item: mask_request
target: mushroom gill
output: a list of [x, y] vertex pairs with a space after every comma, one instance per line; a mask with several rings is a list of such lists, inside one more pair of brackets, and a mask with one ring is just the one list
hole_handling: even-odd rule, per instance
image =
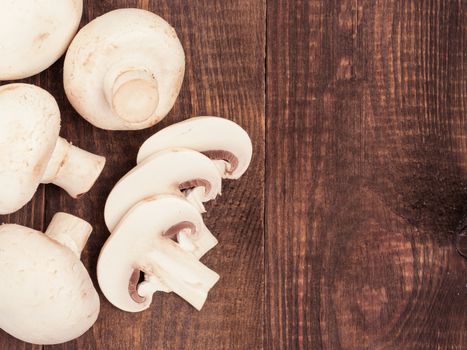
[[202, 153], [206, 156], [212, 160], [223, 160], [229, 164], [229, 169], [226, 169], [226, 174], [227, 172], [230, 176], [237, 168], [239, 162], [237, 157], [232, 153], [228, 151], [224, 150], [211, 150], [207, 151], [203, 151]]
[[205, 194], [208, 194], [211, 190], [211, 184], [208, 180], [204, 179], [191, 179], [193, 180], [186, 181], [180, 184], [179, 187], [180, 191], [184, 191], [192, 189], [198, 187], [204, 187], [205, 191]]

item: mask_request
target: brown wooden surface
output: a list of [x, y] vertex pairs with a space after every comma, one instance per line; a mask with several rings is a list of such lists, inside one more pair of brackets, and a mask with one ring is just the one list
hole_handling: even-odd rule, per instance
[[466, 1], [353, 1], [282, 1], [268, 7], [266, 169], [266, 329], [265, 348], [277, 349], [467, 349], [467, 262], [457, 254], [452, 242], [456, 227], [467, 211], [467, 150]]
[[[86, 1], [83, 24], [111, 9], [132, 6], [149, 9], [164, 17], [176, 28], [187, 55], [187, 70], [181, 94], [171, 114], [159, 126], [139, 132], [110, 132], [94, 128], [77, 115], [66, 100], [61, 81], [63, 59], [41, 75], [27, 80], [50, 90], [59, 101], [62, 112], [62, 135], [81, 147], [106, 156], [108, 162], [101, 178], [89, 194], [76, 201], [54, 186], [41, 186], [30, 205], [3, 220], [44, 230], [55, 212], [64, 210], [90, 221], [95, 229], [82, 257], [94, 280], [98, 253], [108, 234], [103, 221], [103, 204], [114, 183], [135, 164], [136, 151], [147, 136], [167, 125], [194, 115], [219, 115], [236, 121], [250, 132], [255, 150], [252, 166], [240, 181], [225, 181], [221, 198], [209, 204], [206, 222], [221, 243], [202, 260], [223, 277], [213, 289], [203, 310], [199, 313], [173, 294], [156, 296], [150, 311], [134, 314], [120, 312], [101, 297], [102, 309], [98, 322], [89, 332], [75, 341], [49, 349], [467, 349], [467, 261], [458, 255], [454, 246], [456, 228], [467, 215], [467, 2], [463, 0], [390, 1], [356, 0], [324, 0], [280, 1], [238, 0]], [[0, 332], [0, 349], [41, 349], [24, 344]]]

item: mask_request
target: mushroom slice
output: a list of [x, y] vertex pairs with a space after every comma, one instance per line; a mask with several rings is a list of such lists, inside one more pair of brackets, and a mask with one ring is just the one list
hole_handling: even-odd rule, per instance
[[0, 278], [1, 282], [0, 295], [0, 328], [17, 338], [30, 343], [48, 345], [66, 342], [82, 335], [95, 323], [99, 313], [100, 301], [87, 270], [81, 262], [79, 256], [92, 230], [91, 226], [85, 221], [66, 213], [56, 213], [45, 234], [29, 228], [13, 224], [0, 225]]
[[46, 69], [59, 59], [66, 50], [78, 28], [82, 16], [83, 0], [22, 0], [18, 1], [4, 0], [0, 3], [0, 80], [12, 80], [25, 78], [39, 73]]
[[104, 214], [106, 225], [111, 233], [116, 225], [129, 209], [138, 202], [148, 197], [159, 194], [169, 194], [184, 195], [200, 212], [204, 211], [203, 202], [214, 199], [221, 191], [221, 178], [215, 165], [209, 158], [198, 152], [187, 149], [171, 149], [152, 155], [134, 168], [117, 183], [109, 194], [105, 207]]
[[211, 116], [205, 117], [196, 117], [174, 124], [163, 129], [158, 132], [144, 142], [139, 151], [137, 158], [138, 164], [151, 155], [164, 149], [176, 147], [180, 147], [192, 149], [203, 153], [213, 160], [218, 168], [220, 173], [223, 178], [236, 179], [240, 177], [247, 169], [250, 163], [252, 155], [252, 142], [245, 130], [235, 123], [229, 120], [223, 118]]
[[[129, 210], [116, 227], [102, 249], [99, 257], [97, 269], [98, 282], [104, 294], [111, 303], [120, 309], [131, 312], [137, 312], [147, 309], [151, 303], [153, 293], [157, 291], [174, 292], [183, 298], [197, 309], [201, 309], [207, 297], [208, 292], [219, 279], [219, 275], [205, 266], [198, 260], [201, 255], [216, 245], [217, 241], [205, 226], [200, 213], [184, 199], [176, 196], [162, 195], [141, 201]], [[144, 281], [138, 285], [140, 272], [144, 272]], [[178, 236], [178, 242], [173, 240], [173, 236]]]
[[81, 116], [97, 127], [112, 130], [133, 130], [147, 128], [157, 123], [166, 116], [173, 106], [181, 88], [185, 67], [185, 58], [183, 49], [174, 29], [164, 20], [153, 13], [144, 10], [127, 8], [112, 11], [92, 21], [80, 30], [72, 42], [66, 56], [64, 66], [64, 85], [66, 93], [71, 103]]
[[105, 164], [105, 158], [90, 153], [73, 146], [59, 136], [60, 124], [60, 112], [56, 101], [48, 92], [34, 85], [22, 84], [8, 84], [0, 87], [0, 210], [0, 214], [7, 214], [18, 210], [31, 199], [40, 183], [53, 183], [65, 189], [71, 196], [75, 198], [89, 190], [97, 179]]

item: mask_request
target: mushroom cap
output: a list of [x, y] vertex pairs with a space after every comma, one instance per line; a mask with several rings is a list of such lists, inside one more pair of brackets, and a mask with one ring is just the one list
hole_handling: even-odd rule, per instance
[[0, 87], [0, 214], [7, 214], [18, 210], [32, 198], [44, 173], [59, 135], [60, 123], [60, 111], [55, 99], [46, 91], [34, 85], [22, 84], [8, 84]]
[[0, 327], [8, 333], [21, 340], [36, 344], [53, 344], [62, 343], [78, 337], [88, 330], [96, 321], [99, 311], [100, 304], [98, 295], [84, 266], [72, 251], [49, 238], [42, 233], [19, 225], [8, 224], [0, 226], [0, 278], [2, 282], [0, 290]]
[[[138, 9], [119, 9], [107, 13], [95, 19], [81, 29], [73, 40], [66, 55], [64, 67], [64, 85], [66, 93], [71, 103], [81, 116], [97, 127], [111, 130], [142, 129], [154, 125], [167, 115], [173, 106], [180, 90], [183, 79], [185, 67], [185, 58], [183, 49], [174, 29], [163, 19], [151, 12]], [[157, 106], [145, 120], [137, 120], [131, 121], [120, 118], [109, 103], [104, 91], [109, 72], [115, 71], [126, 70], [142, 70], [157, 80], [158, 100]], [[130, 91], [126, 91], [129, 96], [136, 100], [135, 106], [142, 103], [139, 96], [132, 96]], [[141, 83], [145, 80], [137, 80]]]
[[204, 186], [204, 191], [201, 199], [202, 203], [213, 199], [221, 192], [221, 178], [215, 165], [209, 158], [198, 152], [187, 149], [170, 149], [153, 155], [144, 160], [123, 177], [114, 187], [107, 198], [104, 211], [104, 216], [107, 227], [112, 232], [120, 220], [130, 208], [143, 199], [160, 194], [171, 194], [182, 195], [181, 189]]
[[[200, 213], [189, 203], [184, 199], [176, 196], [162, 195], [146, 199], [139, 202], [128, 211], [113, 231], [101, 250], [97, 267], [97, 275], [100, 288], [108, 300], [117, 307], [123, 310], [131, 312], [137, 312], [147, 309], [153, 300], [151, 295], [137, 302], [132, 298], [129, 288], [130, 281], [135, 270], [139, 270], [150, 275], [157, 277], [159, 271], [152, 271], [152, 265], [147, 263], [146, 257], [153, 251], [159, 249], [167, 254], [161, 259], [166, 260], [172, 258], [175, 264], [167, 264], [183, 276], [183, 267], [186, 262], [184, 256], [191, 256], [191, 259], [198, 259], [199, 255], [188, 253], [167, 234], [181, 223], [188, 222], [195, 226], [191, 236], [193, 244], [207, 245], [201, 240], [208, 239], [211, 235], [204, 224]], [[207, 250], [213, 247], [218, 242], [216, 240], [210, 244]], [[165, 245], [158, 243], [159, 240], [163, 240]], [[178, 261], [182, 266], [176, 266]]]
[[0, 80], [10, 80], [26, 78], [41, 72], [49, 67], [62, 56], [78, 28], [82, 16], [83, 0], [5, 0], [0, 2]]
[[221, 174], [224, 178], [237, 179], [246, 171], [250, 163], [252, 155], [252, 142], [246, 131], [237, 124], [232, 121], [223, 118], [212, 116], [195, 117], [169, 126], [159, 131], [144, 142], [138, 153], [137, 162], [139, 163], [151, 155], [167, 148], [180, 147], [192, 149], [205, 154], [212, 159], [223, 160], [227, 163]]

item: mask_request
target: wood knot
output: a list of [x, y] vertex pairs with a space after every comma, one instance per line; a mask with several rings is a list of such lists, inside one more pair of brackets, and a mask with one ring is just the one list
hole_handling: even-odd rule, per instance
[[379, 318], [384, 305], [388, 302], [388, 298], [385, 287], [375, 288], [370, 287], [369, 285], [365, 285], [362, 290], [361, 295], [358, 301], [358, 305], [359, 305], [367, 321], [373, 322]]

